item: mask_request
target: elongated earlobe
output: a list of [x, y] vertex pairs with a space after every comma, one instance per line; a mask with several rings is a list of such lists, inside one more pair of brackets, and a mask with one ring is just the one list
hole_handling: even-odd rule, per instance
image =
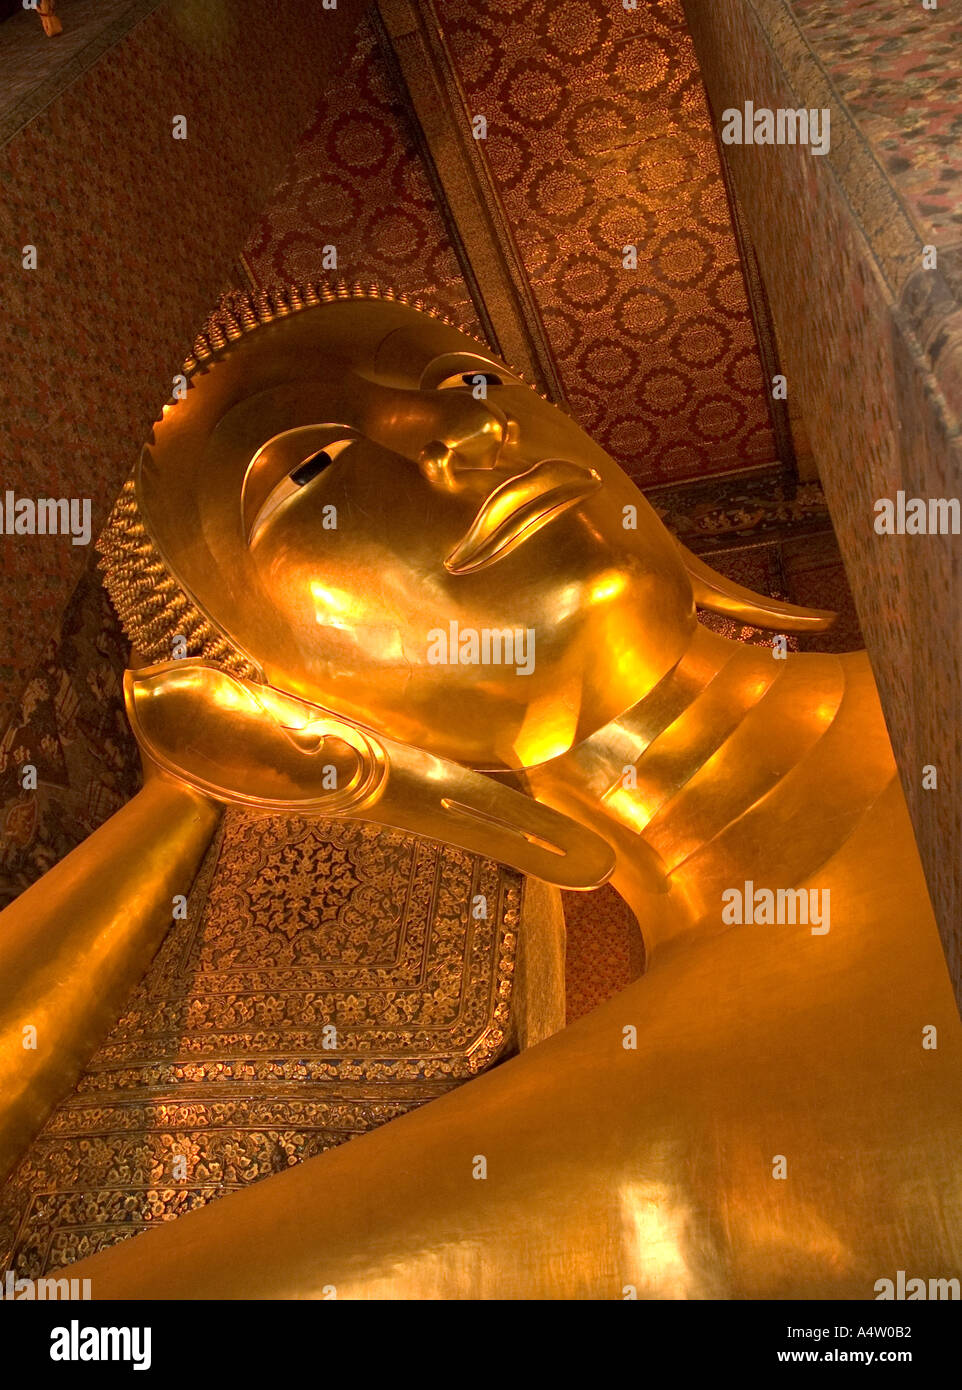
[[825, 631], [832, 626], [837, 616], [834, 612], [801, 607], [758, 594], [720, 575], [677, 540], [692, 586], [696, 605], [703, 610], [732, 617], [761, 628], [788, 633], [812, 633]]

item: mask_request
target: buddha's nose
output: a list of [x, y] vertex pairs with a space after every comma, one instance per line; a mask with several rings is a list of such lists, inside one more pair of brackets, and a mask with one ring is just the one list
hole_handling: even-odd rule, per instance
[[458, 488], [460, 473], [493, 469], [498, 463], [504, 444], [516, 434], [516, 425], [502, 409], [487, 400], [478, 400], [459, 389], [437, 392], [438, 422], [441, 426], [418, 453], [418, 463], [422, 472], [432, 483], [451, 489]]
[[494, 468], [505, 443], [514, 437], [518, 428], [504, 411], [488, 399], [477, 399], [469, 389], [390, 393], [395, 399], [388, 401], [386, 392], [377, 394], [375, 410], [369, 410], [364, 429], [368, 436], [417, 461], [423, 473], [432, 481], [445, 486], [456, 487], [459, 472]]

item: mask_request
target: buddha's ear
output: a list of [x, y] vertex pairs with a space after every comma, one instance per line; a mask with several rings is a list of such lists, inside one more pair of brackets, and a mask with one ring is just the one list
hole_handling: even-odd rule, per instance
[[126, 671], [124, 685], [127, 713], [137, 742], [162, 770], [217, 800], [270, 810], [327, 808], [336, 815], [340, 806], [361, 800], [383, 775], [375, 747], [350, 726], [331, 718], [320, 720], [310, 717], [312, 708], [280, 696], [269, 687], [238, 679], [213, 663], [185, 659]]
[[245, 681], [208, 662], [181, 660], [125, 673], [125, 702], [135, 737], [150, 758], [165, 772], [216, 800], [270, 812], [287, 812], [373, 821], [432, 838], [494, 859], [560, 887], [586, 889], [601, 885], [613, 871], [615, 854], [605, 840], [565, 816], [475, 771], [362, 729], [317, 706], [281, 693], [266, 685]]
[[810, 633], [826, 631], [835, 621], [837, 616], [834, 612], [801, 607], [758, 594], [720, 575], [677, 540], [692, 586], [696, 605], [703, 610], [732, 617], [761, 628], [787, 633]]

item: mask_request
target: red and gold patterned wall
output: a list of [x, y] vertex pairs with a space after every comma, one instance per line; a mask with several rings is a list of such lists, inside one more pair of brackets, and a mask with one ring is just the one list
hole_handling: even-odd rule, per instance
[[[941, 4], [932, 10], [894, 0], [684, 0], [715, 112], [753, 100], [757, 107], [827, 109], [831, 114], [831, 150], [819, 159], [803, 148], [730, 146], [732, 176], [747, 212], [784, 350], [790, 386], [800, 403], [853, 587], [953, 979], [962, 999], [962, 892], [957, 868], [962, 856], [962, 745], [954, 733], [962, 668], [962, 553], [953, 534], [880, 536], [875, 530], [875, 502], [903, 490], [907, 497], [957, 498], [962, 467], [962, 214], [958, 213], [960, 107], [957, 56], [962, 35], [957, 6]], [[938, 767], [939, 793], [922, 784], [927, 766]]]

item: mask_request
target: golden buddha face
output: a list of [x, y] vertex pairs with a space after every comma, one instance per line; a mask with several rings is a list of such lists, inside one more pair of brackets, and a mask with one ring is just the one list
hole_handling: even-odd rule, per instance
[[271, 685], [391, 737], [471, 767], [529, 767], [561, 754], [641, 698], [682, 655], [695, 620], [692, 590], [680, 553], [650, 506], [618, 466], [561, 410], [548, 403], [470, 337], [395, 300], [356, 298], [309, 307], [260, 327], [232, 344], [194, 379], [184, 399], [167, 407], [138, 468], [137, 506], [157, 551], [183, 591]]

